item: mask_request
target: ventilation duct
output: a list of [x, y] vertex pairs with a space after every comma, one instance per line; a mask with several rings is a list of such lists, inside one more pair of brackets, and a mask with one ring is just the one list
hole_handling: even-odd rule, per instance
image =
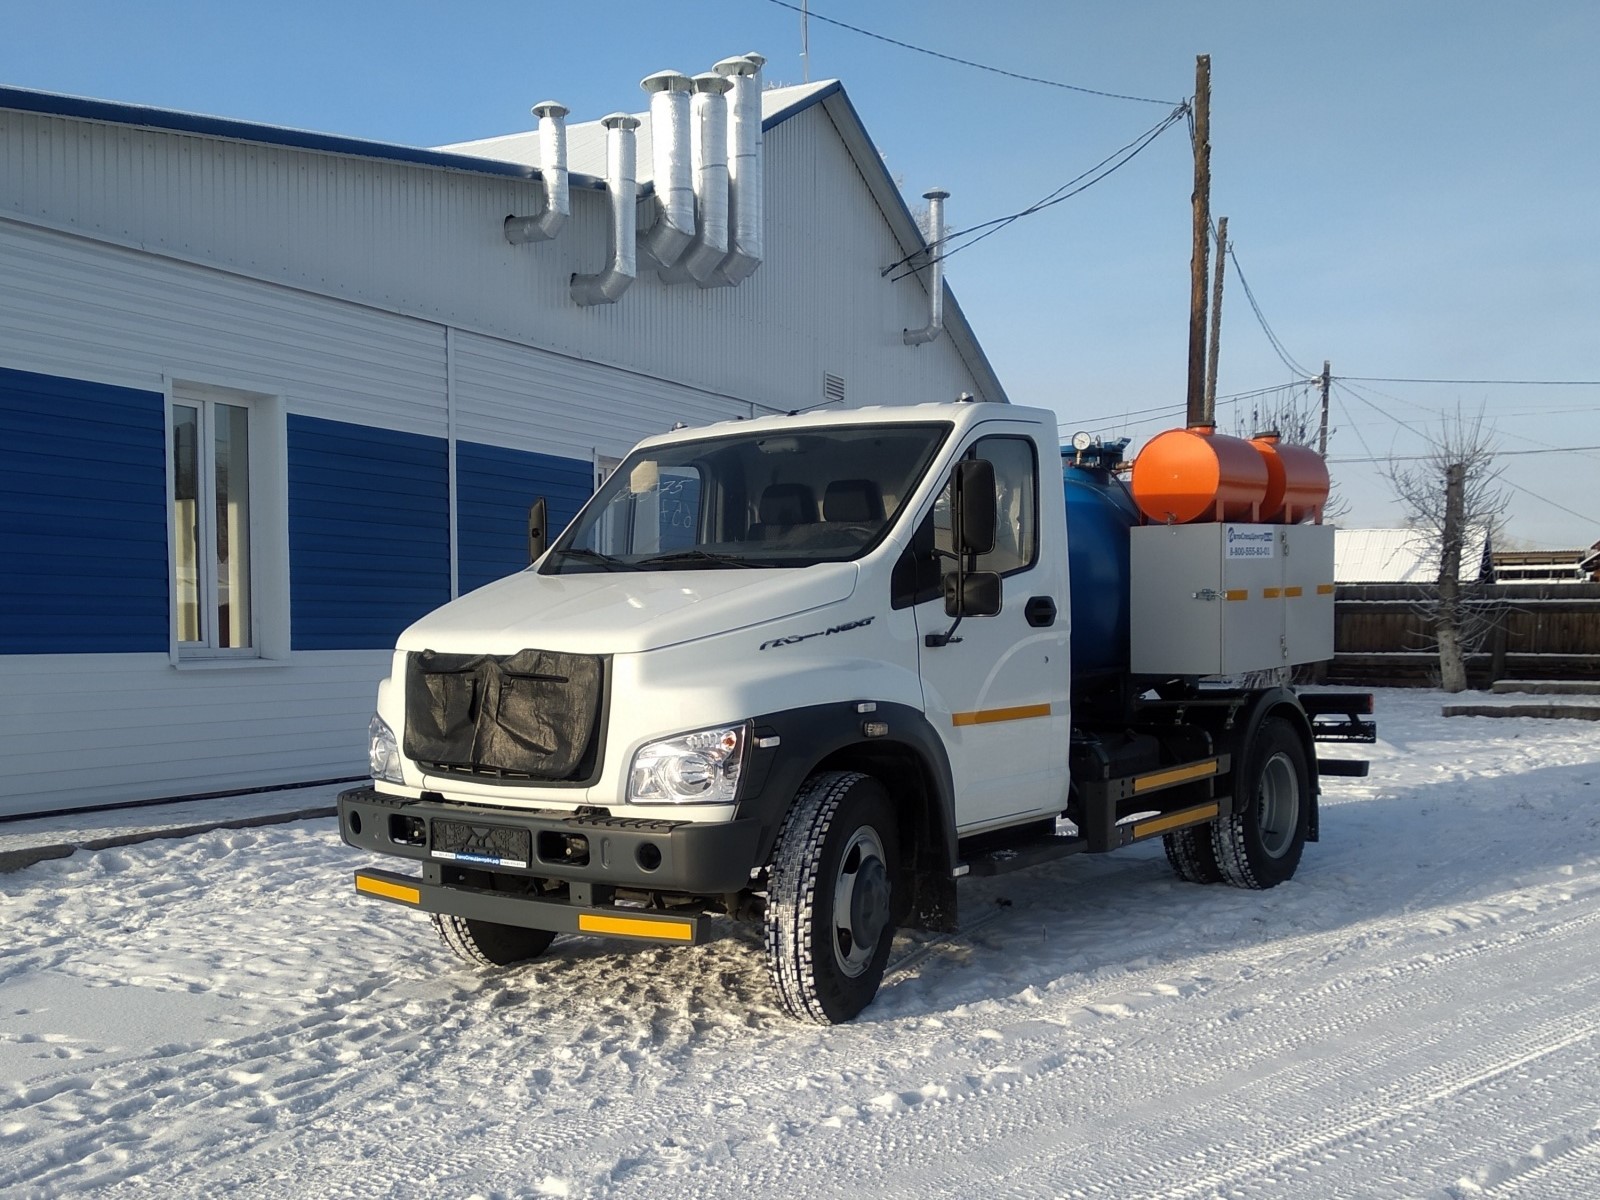
[[625, 292], [637, 274], [636, 257], [637, 193], [635, 132], [641, 121], [627, 113], [613, 113], [603, 119], [602, 124], [607, 131], [607, 184], [611, 213], [611, 261], [605, 270], [597, 274], [573, 275], [571, 283], [571, 296], [580, 307], [613, 303]]
[[539, 117], [540, 173], [545, 192], [544, 208], [536, 215], [527, 217], [507, 216], [504, 225], [505, 237], [512, 245], [547, 240], [556, 236], [570, 215], [570, 197], [565, 120], [569, 110], [558, 102], [546, 101], [534, 106], [532, 112]]
[[925, 254], [929, 263], [927, 281], [929, 297], [929, 322], [925, 327], [916, 330], [908, 329], [903, 330], [903, 342], [908, 345], [916, 345], [933, 341], [939, 336], [943, 325], [943, 268], [944, 202], [950, 194], [942, 189], [933, 189], [923, 195], [929, 202], [929, 232]]
[[673, 267], [660, 271], [660, 278], [669, 285], [692, 281], [703, 284], [710, 280], [728, 252], [728, 186], [726, 94], [732, 86], [727, 78], [707, 72], [693, 78], [691, 157], [696, 215], [696, 234]]
[[680, 73], [665, 70], [645, 78], [640, 85], [650, 96], [650, 119], [656, 223], [641, 241], [642, 248], [660, 267], [671, 267], [694, 236], [694, 191], [689, 149], [691, 78]]
[[762, 262], [764, 223], [763, 137], [761, 100], [763, 56], [753, 53], [719, 62], [713, 68], [716, 73], [730, 80], [732, 87], [729, 114], [730, 249], [712, 281], [712, 285], [738, 285], [751, 275]]

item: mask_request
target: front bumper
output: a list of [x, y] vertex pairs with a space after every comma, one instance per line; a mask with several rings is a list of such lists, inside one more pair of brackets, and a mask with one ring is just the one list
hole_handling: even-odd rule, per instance
[[589, 934], [685, 945], [703, 944], [711, 935], [711, 925], [698, 914], [670, 913], [546, 900], [458, 885], [444, 886], [432, 881], [376, 870], [362, 870], [355, 873], [355, 887], [360, 893], [428, 912], [560, 933]]
[[702, 895], [720, 895], [743, 891], [757, 867], [763, 822], [748, 819], [714, 823], [577, 815], [551, 810], [528, 811], [443, 801], [404, 799], [361, 786], [338, 795], [340, 834], [349, 845], [375, 853], [396, 856], [439, 866], [450, 865], [514, 875], [611, 887]]

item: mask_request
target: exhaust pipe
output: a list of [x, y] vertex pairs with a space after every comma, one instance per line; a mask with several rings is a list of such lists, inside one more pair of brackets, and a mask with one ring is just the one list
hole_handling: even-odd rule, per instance
[[692, 122], [691, 157], [696, 214], [696, 234], [673, 267], [660, 271], [662, 281], [671, 285], [692, 281], [703, 284], [711, 279], [728, 250], [728, 182], [726, 94], [732, 85], [727, 78], [709, 72], [693, 77], [694, 91], [691, 100]]
[[539, 117], [540, 174], [545, 193], [544, 205], [537, 215], [529, 217], [507, 216], [504, 225], [505, 238], [513, 245], [553, 239], [570, 216], [570, 196], [565, 118], [569, 110], [558, 102], [545, 101], [533, 107], [532, 112]]
[[720, 61], [712, 69], [731, 81], [729, 172], [730, 194], [730, 249], [712, 281], [712, 286], [736, 286], [751, 275], [762, 262], [764, 221], [763, 137], [761, 104], [763, 56], [753, 53]]
[[927, 283], [929, 295], [929, 323], [922, 328], [915, 330], [903, 329], [903, 342], [908, 345], [916, 345], [933, 341], [939, 336], [943, 326], [943, 268], [942, 263], [944, 231], [944, 202], [950, 193], [937, 188], [923, 194], [929, 202], [930, 234], [926, 251], [929, 262]]
[[601, 121], [607, 132], [607, 185], [611, 211], [611, 261], [605, 270], [597, 274], [575, 275], [571, 278], [570, 295], [579, 306], [586, 306], [613, 303], [625, 292], [637, 274], [636, 258], [637, 196], [635, 132], [641, 121], [627, 113], [612, 113]]
[[650, 96], [650, 119], [656, 222], [642, 240], [642, 249], [661, 267], [671, 267], [694, 236], [694, 191], [688, 147], [690, 123], [690, 94], [693, 84], [689, 76], [665, 70], [645, 78], [640, 85]]

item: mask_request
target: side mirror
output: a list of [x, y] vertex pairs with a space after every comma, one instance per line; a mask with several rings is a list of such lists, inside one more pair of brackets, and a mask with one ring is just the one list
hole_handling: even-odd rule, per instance
[[996, 572], [968, 572], [959, 574], [952, 572], [943, 576], [945, 607], [946, 615], [953, 618], [994, 616], [1001, 612], [1002, 605], [1001, 576]]
[[956, 542], [955, 549], [958, 554], [984, 554], [992, 551], [995, 543], [997, 519], [994, 465], [985, 459], [964, 459], [955, 465], [952, 481], [953, 523]]
[[527, 530], [528, 548], [528, 560], [530, 564], [538, 560], [546, 551], [548, 544], [547, 501], [541, 496], [529, 509]]

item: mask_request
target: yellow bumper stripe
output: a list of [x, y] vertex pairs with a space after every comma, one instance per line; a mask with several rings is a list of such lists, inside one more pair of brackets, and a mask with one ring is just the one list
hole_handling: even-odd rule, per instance
[[386, 881], [358, 875], [354, 879], [358, 891], [383, 898], [420, 906], [421, 895], [418, 889], [395, 884]]
[[953, 713], [951, 719], [954, 726], [961, 727], [1042, 717], [1048, 717], [1051, 712], [1051, 707], [1048, 703], [1023, 706]]
[[1219, 805], [1210, 804], [1200, 808], [1192, 809], [1147, 822], [1136, 824], [1133, 829], [1134, 838], [1141, 838], [1163, 832], [1170, 829], [1215, 818], [1219, 811]]
[[583, 932], [671, 941], [693, 942], [693, 926], [685, 922], [656, 919], [625, 918], [589, 913], [583, 913], [578, 916], [578, 929]]
[[1249, 594], [1248, 589], [1231, 589], [1224, 592], [1224, 599], [1228, 601], [1242, 601], [1247, 600]]
[[1316, 586], [1316, 594], [1320, 596], [1323, 595], [1332, 595], [1335, 591], [1334, 585], [1330, 584], [1321, 584]]
[[1143, 791], [1215, 775], [1218, 768], [1218, 761], [1214, 759], [1148, 775], [1134, 781], [1133, 789], [1136, 794]]
[[1285, 596], [1293, 598], [1300, 597], [1303, 593], [1303, 589], [1298, 586], [1292, 586], [1284, 589]]

